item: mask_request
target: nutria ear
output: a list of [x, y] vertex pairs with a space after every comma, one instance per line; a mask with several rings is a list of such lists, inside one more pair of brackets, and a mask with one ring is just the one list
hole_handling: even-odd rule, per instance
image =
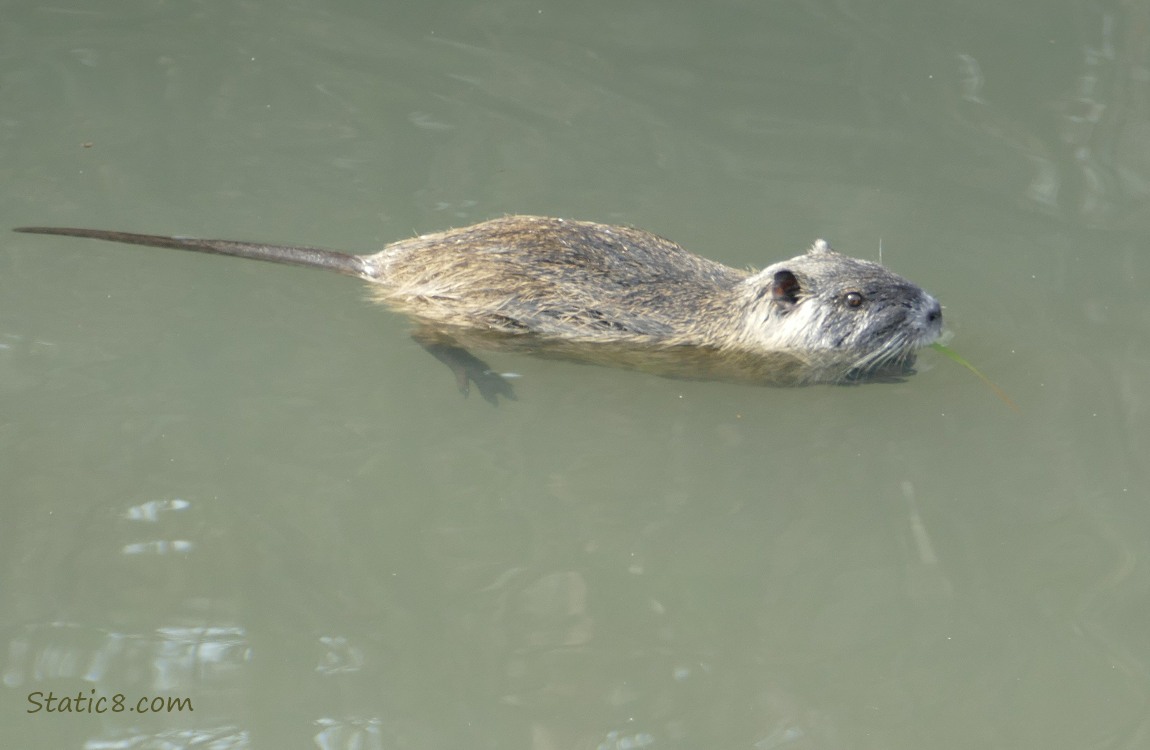
[[770, 288], [771, 297], [773, 301], [785, 307], [789, 307], [798, 303], [798, 296], [801, 289], [801, 285], [793, 273], [788, 270], [780, 270], [775, 273]]

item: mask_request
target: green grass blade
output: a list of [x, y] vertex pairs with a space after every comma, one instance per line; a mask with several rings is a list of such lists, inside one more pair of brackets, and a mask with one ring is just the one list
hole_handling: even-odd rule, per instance
[[938, 343], [933, 343], [930, 347], [974, 373], [981, 380], [1008, 406], [1016, 412], [1021, 412], [1020, 408], [1007, 396], [1005, 392], [991, 381], [982, 373], [956, 352], [945, 346]]

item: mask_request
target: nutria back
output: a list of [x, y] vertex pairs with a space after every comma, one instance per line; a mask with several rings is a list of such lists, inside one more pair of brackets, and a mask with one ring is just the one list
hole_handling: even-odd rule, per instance
[[422, 318], [445, 324], [509, 333], [528, 333], [571, 341], [624, 341], [665, 344], [705, 344], [699, 328], [728, 310], [730, 292], [748, 274], [695, 255], [674, 243], [644, 231], [623, 227], [539, 217], [514, 216], [394, 243], [370, 259], [376, 269], [377, 299]]

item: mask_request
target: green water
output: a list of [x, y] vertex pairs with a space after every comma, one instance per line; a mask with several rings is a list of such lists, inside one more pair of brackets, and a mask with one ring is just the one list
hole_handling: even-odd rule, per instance
[[[409, 339], [405, 320], [369, 304], [358, 282], [306, 270], [71, 239], [0, 233], [0, 737], [5, 748], [676, 748], [800, 750], [811, 748], [1138, 748], [1150, 746], [1149, 320], [1142, 291], [1150, 274], [1150, 8], [1144, 3], [1019, 2], [559, 3], [64, 2], [3, 4], [0, 28], [0, 226], [55, 224], [318, 245], [368, 253], [395, 239], [517, 212], [639, 225], [732, 266], [765, 266], [825, 237], [850, 254], [878, 259], [942, 299], [952, 348], [1005, 391], [1017, 413], [963, 367], [928, 349], [906, 383], [780, 390], [691, 382], [496, 353], [492, 365], [515, 374], [519, 401], [496, 408], [458, 395], [450, 374]], [[155, 697], [189, 699], [194, 710], [139, 711]]]

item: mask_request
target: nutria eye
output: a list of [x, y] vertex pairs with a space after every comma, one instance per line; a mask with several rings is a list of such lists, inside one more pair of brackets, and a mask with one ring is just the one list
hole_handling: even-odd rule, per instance
[[846, 304], [851, 307], [858, 307], [862, 305], [864, 299], [861, 293], [855, 292], [850, 292], [845, 295]]

